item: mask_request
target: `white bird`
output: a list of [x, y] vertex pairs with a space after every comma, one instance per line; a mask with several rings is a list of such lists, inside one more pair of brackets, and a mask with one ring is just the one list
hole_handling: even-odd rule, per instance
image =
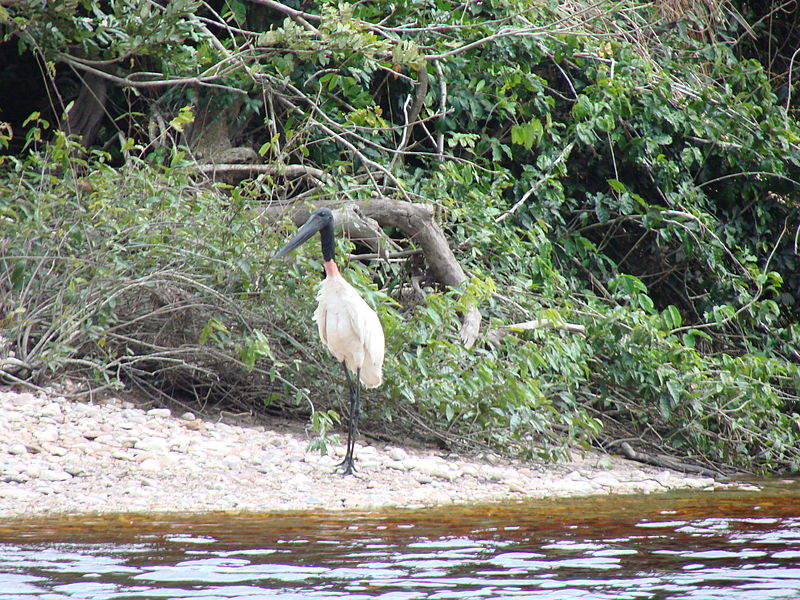
[[[367, 388], [376, 388], [382, 384], [382, 369], [385, 347], [384, 332], [377, 314], [341, 275], [334, 259], [334, 216], [330, 209], [321, 208], [311, 214], [308, 220], [285, 246], [275, 254], [276, 259], [285, 256], [319, 232], [326, 276], [321, 285], [317, 296], [318, 304], [314, 314], [320, 337], [331, 353], [342, 365], [348, 382], [350, 397], [350, 412], [347, 447], [344, 459], [338, 466], [343, 468], [344, 475], [353, 473], [355, 440], [360, 412], [360, 392], [359, 381]], [[351, 376], [351, 371], [355, 376], [355, 382]]]

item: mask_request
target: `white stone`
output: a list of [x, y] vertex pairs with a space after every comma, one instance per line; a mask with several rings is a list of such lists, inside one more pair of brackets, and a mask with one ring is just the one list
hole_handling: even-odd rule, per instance
[[111, 457], [118, 460], [130, 461], [134, 460], [134, 456], [131, 453], [120, 450], [116, 450], [111, 453]]
[[122, 414], [126, 420], [135, 423], [141, 423], [145, 422], [146, 418], [142, 411], [134, 408], [126, 408], [122, 410]]
[[243, 460], [237, 455], [233, 454], [229, 454], [224, 457], [222, 461], [227, 467], [236, 468], [241, 468]]
[[[31, 478], [29, 474], [17, 471], [14, 471], [3, 475], [0, 481], [4, 482], [13, 483], [24, 483], [29, 482]], [[5, 486], [0, 486], [1, 488]]]
[[13, 444], [8, 447], [8, 453], [14, 455], [18, 455], [27, 454], [28, 451], [26, 446], [23, 444]]
[[478, 475], [478, 470], [476, 466], [472, 464], [464, 464], [461, 468], [463, 474], [466, 475], [472, 476], [474, 477]]
[[510, 491], [517, 493], [525, 493], [526, 489], [525, 485], [518, 479], [513, 479], [508, 482], [508, 487]]
[[213, 440], [207, 440], [198, 445], [196, 450], [201, 453], [210, 452], [222, 454], [228, 454], [230, 450], [228, 444], [225, 442]]
[[169, 446], [169, 442], [165, 438], [157, 437], [147, 437], [137, 440], [133, 448], [147, 452], [165, 452]]
[[151, 457], [143, 460], [139, 466], [142, 471], [153, 473], [161, 471], [162, 467], [160, 461], [156, 459]]
[[51, 402], [42, 407], [39, 411], [39, 415], [45, 417], [59, 417], [63, 416], [61, 405], [55, 402]]
[[590, 483], [586, 481], [572, 479], [568, 477], [555, 482], [551, 488], [561, 493], [566, 493], [572, 495], [585, 495], [590, 494], [595, 491], [595, 487]]
[[167, 418], [171, 416], [171, 410], [167, 408], [155, 408], [148, 410], [146, 414], [149, 416]]
[[84, 468], [84, 466], [78, 463], [72, 463], [64, 466], [64, 471], [75, 477], [89, 476], [89, 472]]
[[419, 471], [415, 471], [411, 473], [413, 477], [419, 484], [429, 484], [433, 481], [433, 477], [425, 473]]
[[54, 442], [59, 439], [59, 434], [58, 430], [55, 426], [51, 425], [47, 425], [38, 429], [33, 432], [35, 438], [42, 442]]
[[391, 447], [387, 449], [387, 454], [392, 460], [397, 461], [403, 461], [408, 459], [409, 457], [408, 453], [404, 449], [397, 447]]
[[451, 481], [458, 477], [461, 473], [454, 467], [449, 465], [443, 461], [428, 459], [416, 460], [415, 470], [430, 476], [439, 478]]
[[44, 450], [51, 454], [55, 456], [63, 456], [67, 454], [68, 450], [61, 446], [45, 443], [47, 444], [43, 444]]
[[620, 481], [616, 478], [610, 475], [604, 474], [592, 478], [591, 482], [596, 485], [609, 488], [618, 488], [620, 485]]
[[365, 446], [360, 446], [358, 452], [360, 456], [372, 456], [377, 454], [377, 450], [374, 446], [369, 445]]
[[34, 491], [21, 486], [0, 486], [0, 497], [16, 501], [29, 501], [34, 499], [40, 497], [40, 494]]
[[486, 479], [491, 482], [499, 482], [505, 480], [505, 474], [503, 470], [498, 467], [488, 466], [483, 468], [481, 475]]
[[63, 470], [58, 469], [56, 470], [45, 470], [40, 473], [39, 479], [46, 481], [64, 481], [72, 479], [72, 475]]
[[37, 397], [32, 394], [28, 392], [20, 392], [22, 393], [12, 394], [10, 401], [14, 406], [23, 407], [42, 404], [37, 398]]
[[388, 468], [394, 469], [400, 471], [407, 471], [411, 469], [412, 465], [407, 460], [406, 462], [397, 460], [386, 461], [385, 466]]
[[304, 492], [310, 491], [313, 482], [307, 474], [299, 473], [292, 476], [286, 483], [288, 489]]

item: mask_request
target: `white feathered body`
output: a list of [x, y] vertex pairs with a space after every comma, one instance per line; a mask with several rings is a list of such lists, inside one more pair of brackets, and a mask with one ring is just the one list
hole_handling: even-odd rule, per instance
[[383, 330], [377, 314], [345, 279], [340, 275], [325, 277], [321, 284], [317, 298], [319, 303], [314, 315], [321, 339], [339, 363], [343, 362], [354, 375], [360, 371], [360, 381], [366, 388], [374, 388], [381, 385], [385, 343]]

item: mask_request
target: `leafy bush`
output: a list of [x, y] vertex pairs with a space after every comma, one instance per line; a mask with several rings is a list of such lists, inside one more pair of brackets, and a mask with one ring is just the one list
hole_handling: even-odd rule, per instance
[[[281, 317], [290, 310], [289, 296], [297, 294], [293, 303], [312, 296], [309, 283], [281, 278], [270, 256], [277, 236], [261, 230], [248, 207], [248, 199], [238, 191], [223, 201], [216, 191], [196, 186], [188, 177], [179, 154], [161, 174], [158, 168], [130, 158], [122, 168], [111, 168], [101, 152], [84, 159], [76, 158], [76, 148], [60, 133], [45, 153], [32, 153], [28, 159], [9, 161], [0, 203], [5, 241], [2, 256], [5, 324], [14, 335], [18, 357], [36, 367], [38, 379], [44, 380], [66, 369], [89, 368], [99, 387], [133, 385], [154, 395], [169, 394], [204, 405], [227, 396], [228, 402], [246, 407], [272, 399], [299, 397], [309, 401], [308, 390], [288, 380], [286, 375], [300, 381], [317, 371], [317, 365], [281, 357], [294, 341]], [[283, 304], [264, 301], [265, 286]]]

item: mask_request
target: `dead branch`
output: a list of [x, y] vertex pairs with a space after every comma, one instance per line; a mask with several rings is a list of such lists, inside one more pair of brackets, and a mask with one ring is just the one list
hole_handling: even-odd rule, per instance
[[507, 325], [502, 326], [498, 328], [489, 330], [486, 334], [486, 338], [490, 343], [495, 344], [499, 343], [505, 336], [512, 332], [536, 330], [537, 329], [550, 329], [561, 330], [582, 335], [585, 335], [585, 327], [582, 325], [564, 322], [558, 322], [545, 319], [535, 319], [530, 321]]
[[247, 164], [229, 164], [225, 163], [219, 164], [210, 163], [210, 164], [197, 165], [197, 170], [202, 173], [206, 174], [223, 173], [232, 173], [243, 174], [247, 176], [252, 176], [262, 174], [293, 178], [305, 176], [309, 176], [319, 180], [323, 179], [325, 174], [322, 170], [316, 168], [303, 165], [288, 165], [281, 167], [273, 165]]
[[56, 57], [57, 61], [67, 64], [73, 68], [111, 82], [123, 88], [157, 88], [181, 85], [195, 85], [220, 89], [247, 96], [247, 91], [231, 86], [221, 84], [213, 82], [222, 79], [232, 68], [206, 76], [165, 78], [156, 78], [142, 80], [135, 78], [140, 75], [147, 77], [161, 77], [161, 74], [141, 73], [135, 73], [121, 77], [96, 68], [87, 62], [64, 53], [58, 53]]
[[[375, 219], [382, 224], [397, 227], [411, 240], [418, 244], [422, 249], [433, 277], [444, 286], [455, 288], [463, 287], [468, 278], [451, 249], [444, 233], [433, 217], [433, 208], [428, 205], [381, 198], [375, 198], [360, 203], [362, 213]], [[481, 316], [476, 306], [471, 306], [464, 315], [460, 334], [462, 342], [466, 348], [471, 347], [477, 338], [480, 328]]]
[[718, 479], [723, 479], [726, 477], [720, 472], [697, 465], [685, 463], [668, 456], [662, 455], [652, 455], [636, 451], [627, 442], [621, 441], [613, 444], [617, 446], [625, 457], [631, 460], [664, 468], [672, 469], [678, 471], [686, 473], [692, 473], [707, 477]]
[[410, 108], [406, 111], [405, 125], [403, 129], [402, 138], [391, 164], [388, 170], [393, 171], [402, 160], [403, 152], [411, 137], [412, 130], [417, 121], [427, 93], [429, 77], [424, 63], [417, 72], [417, 80], [415, 84], [415, 91], [413, 101], [409, 98], [411, 104]]

